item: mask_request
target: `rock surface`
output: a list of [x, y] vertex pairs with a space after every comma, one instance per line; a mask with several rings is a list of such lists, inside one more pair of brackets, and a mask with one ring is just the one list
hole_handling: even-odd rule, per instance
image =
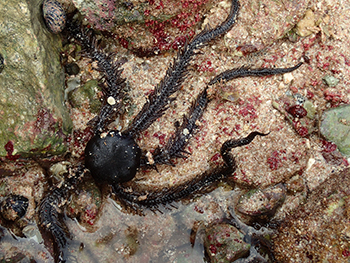
[[[180, 2], [176, 0], [159, 1], [151, 0], [142, 2], [134, 1], [129, 2], [100, 0], [96, 1], [86, 0], [73, 0], [73, 3], [95, 29], [114, 33], [122, 46], [141, 56], [157, 55], [159, 51], [178, 49], [185, 44], [186, 38], [194, 36], [196, 30], [198, 31], [204, 15], [206, 14], [202, 29], [206, 26], [214, 27], [222, 17], [222, 11], [226, 17], [230, 2], [218, 0], [213, 1], [203, 0], [184, 0]], [[251, 49], [256, 51], [262, 49], [287, 33], [304, 14], [309, 0], [303, 0], [284, 2], [269, 1], [265, 0], [248, 3], [241, 2], [241, 13], [249, 13], [250, 15], [243, 18], [243, 23], [250, 27], [238, 26], [238, 30], [227, 34], [225, 42], [226, 47], [239, 47], [235, 52], [241, 56]]]
[[207, 253], [212, 263], [227, 263], [232, 262], [248, 254], [249, 253], [250, 245], [243, 241], [244, 236], [239, 230], [232, 226], [228, 224], [218, 224], [213, 226], [206, 229], [206, 235], [204, 243]]
[[1, 12], [0, 17], [0, 53], [4, 59], [4, 68], [0, 75], [0, 156], [20, 154], [26, 156], [41, 153], [47, 153], [56, 154], [61, 153], [65, 150], [64, 141], [64, 134], [71, 130], [72, 124], [63, 100], [64, 82], [64, 76], [59, 59], [60, 38], [51, 34], [46, 28], [42, 20], [40, 8], [41, 0], [29, 1], [17, 0], [15, 1], [0, 1]]
[[277, 207], [281, 205], [284, 201], [286, 196], [286, 188], [283, 184], [279, 184], [273, 187], [269, 187], [263, 190], [258, 189], [254, 189], [249, 191], [243, 195], [241, 197], [236, 207], [239, 212], [251, 216], [265, 216], [272, 217], [276, 211]]
[[305, 205], [300, 206], [296, 212], [289, 216], [278, 230], [277, 234], [273, 239], [275, 247], [275, 257], [283, 262], [348, 262], [350, 257], [350, 224], [349, 220], [350, 212], [350, 169], [347, 169], [339, 174], [334, 174], [316, 189], [312, 193], [308, 198]]
[[[313, 10], [314, 20], [311, 36], [301, 37], [291, 30], [289, 38], [284, 38], [283, 21], [290, 14], [270, 8], [281, 6], [279, 1], [252, 1], [250, 5], [241, 0], [242, 8], [235, 26], [228, 34], [203, 48], [192, 64], [189, 76], [164, 116], [159, 119], [140, 136], [140, 146], [146, 150], [154, 150], [158, 145], [163, 145], [175, 130], [174, 123], [181, 120], [195, 97], [214, 76], [225, 70], [240, 66], [263, 67], [283, 67], [295, 65], [304, 57], [305, 63], [297, 70], [284, 77], [278, 76], [259, 78], [243, 78], [218, 85], [209, 90], [212, 99], [199, 123], [200, 129], [186, 148], [191, 154], [187, 159], [177, 158], [175, 167], [159, 166], [157, 171], [141, 170], [130, 186], [130, 191], [135, 187], [142, 189], [160, 189], [191, 180], [200, 173], [222, 163], [219, 152], [220, 147], [226, 139], [242, 137], [255, 130], [271, 134], [255, 139], [251, 144], [231, 151], [236, 157], [238, 168], [230, 180], [236, 185], [225, 190], [221, 187], [206, 195], [189, 200], [190, 204], [178, 202], [169, 212], [166, 208], [160, 208], [162, 213], [145, 210], [146, 216], [131, 215], [121, 209], [117, 200], [103, 198], [100, 213], [92, 223], [95, 230], [92, 234], [74, 220], [67, 218], [66, 223], [74, 239], [69, 249], [79, 262], [105, 261], [146, 262], [203, 262], [204, 249], [201, 237], [201, 229], [222, 221], [229, 203], [236, 204], [243, 190], [255, 188], [263, 189], [284, 182], [287, 187], [287, 196], [282, 206], [278, 208], [272, 219], [281, 222], [286, 219], [288, 224], [309, 223], [307, 215], [297, 211], [314, 190], [335, 171], [342, 169], [348, 162], [334, 149], [334, 145], [319, 137], [318, 121], [322, 112], [348, 102], [350, 98], [348, 90], [350, 64], [349, 29], [350, 22], [349, 1], [291, 1], [282, 3], [286, 9], [295, 4], [298, 9], [290, 9], [295, 25], [305, 14], [306, 9]], [[160, 80], [173, 59], [171, 51], [147, 58], [141, 58], [131, 51], [132, 45], [127, 49], [115, 43], [115, 36], [127, 33], [130, 38], [145, 38], [141, 33], [146, 29], [123, 25], [116, 35], [98, 34], [104, 48], [116, 54], [116, 59], [127, 58], [122, 72], [128, 83], [128, 102], [113, 126], [124, 129], [141, 108], [149, 94]], [[82, 91], [77, 98], [71, 113], [75, 129], [70, 144], [69, 155], [63, 156], [73, 162], [79, 162], [91, 134], [85, 124], [95, 116], [87, 102], [95, 102], [94, 98]], [[302, 138], [283, 113], [273, 108], [273, 102], [280, 98], [300, 94], [310, 102], [312, 114], [301, 119], [310, 118], [313, 129]], [[0, 229], [5, 235], [0, 244], [0, 251], [12, 259], [15, 253], [9, 254], [11, 247], [17, 247], [31, 253], [45, 257], [44, 261], [53, 262], [43, 245], [38, 252], [31, 245], [25, 246], [21, 242], [29, 244], [31, 240], [14, 240], [8, 232]], [[83, 85], [92, 79], [97, 81], [101, 76], [89, 59], [72, 56], [71, 62], [77, 63], [82, 72], [72, 78]], [[229, 1], [223, 2], [217, 4], [199, 16], [212, 26], [226, 17]], [[309, 251], [309, 240], [298, 247], [288, 247], [290, 254]], [[329, 74], [340, 82], [332, 88], [321, 80]], [[41, 187], [49, 185], [52, 177], [41, 174], [40, 179]], [[322, 254], [309, 256], [309, 261], [322, 257], [328, 252], [332, 257], [333, 250], [328, 251], [314, 250]], [[329, 229], [335, 229], [340, 221], [334, 220], [328, 224]], [[338, 185], [345, 184], [342, 177], [331, 177]], [[153, 35], [148, 34], [146, 46], [153, 46]], [[278, 257], [283, 257], [283, 242], [275, 244], [280, 247]], [[327, 235], [322, 241], [326, 244], [333, 242]], [[335, 213], [344, 207], [335, 202]], [[190, 28], [198, 32], [202, 22]], [[10, 173], [2, 175], [9, 181], [13, 181]], [[39, 203], [42, 196], [41, 189], [35, 200]], [[156, 9], [161, 1], [155, 0], [152, 9]], [[10, 186], [5, 195], [15, 192]], [[344, 249], [341, 253], [345, 258], [349, 253]], [[294, 24], [288, 25], [284, 28], [287, 32]], [[28, 188], [35, 189], [36, 185], [29, 184]], [[223, 94], [233, 94], [232, 99]], [[17, 176], [22, 181], [26, 177]], [[293, 212], [300, 217], [293, 217]], [[104, 189], [103, 197], [108, 190]]]

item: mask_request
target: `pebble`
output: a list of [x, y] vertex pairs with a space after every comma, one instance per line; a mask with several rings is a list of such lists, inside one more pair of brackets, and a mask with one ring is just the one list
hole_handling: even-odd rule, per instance
[[322, 78], [323, 82], [329, 86], [330, 87], [334, 87], [339, 83], [339, 79], [338, 79], [331, 75], [326, 75], [326, 76]]
[[65, 72], [69, 75], [77, 75], [80, 71], [80, 67], [75, 63], [67, 63], [69, 64], [65, 65]]
[[285, 85], [286, 83], [286, 85], [291, 83], [293, 81], [294, 77], [292, 73], [287, 73], [283, 74], [283, 81]]
[[308, 9], [310, 10], [307, 10], [303, 19], [298, 22], [296, 29], [297, 34], [301, 36], [301, 37], [305, 37], [310, 35], [314, 33], [312, 29], [315, 27], [315, 16], [312, 10]]

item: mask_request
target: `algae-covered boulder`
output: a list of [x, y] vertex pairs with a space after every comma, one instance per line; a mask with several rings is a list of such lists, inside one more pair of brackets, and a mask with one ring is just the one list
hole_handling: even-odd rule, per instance
[[60, 37], [49, 32], [45, 27], [41, 12], [41, 0], [14, 0], [8, 1], [0, 1], [0, 53], [4, 61], [3, 69], [0, 75], [0, 156], [19, 154], [26, 156], [41, 153], [57, 154], [65, 151], [65, 135], [72, 129], [72, 123], [69, 117], [68, 112], [64, 104], [64, 74], [59, 61], [59, 52], [61, 45]]

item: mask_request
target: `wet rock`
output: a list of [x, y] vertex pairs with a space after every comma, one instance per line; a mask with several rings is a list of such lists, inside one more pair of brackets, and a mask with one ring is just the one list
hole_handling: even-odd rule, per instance
[[85, 106], [88, 106], [92, 112], [97, 113], [99, 110], [101, 106], [101, 101], [98, 99], [96, 90], [99, 90], [98, 86], [98, 82], [95, 80], [91, 80], [87, 82], [86, 82], [83, 86], [79, 87], [71, 92], [69, 94], [69, 100], [74, 108], [81, 108]]
[[274, 251], [277, 261], [288, 262], [348, 262], [350, 254], [350, 224], [349, 220], [350, 202], [350, 170], [349, 168], [340, 173], [334, 174], [311, 193], [306, 201], [304, 205], [299, 206], [297, 210], [286, 218], [275, 237], [273, 237], [274, 247]]
[[[61, 43], [59, 36], [53, 36], [45, 27], [40, 11], [41, 0], [37, 0], [29, 2], [21, 0], [7, 2], [1, 1], [0, 6], [2, 13], [0, 20], [0, 51], [6, 64], [0, 76], [0, 110], [1, 114], [0, 119], [0, 156], [13, 155], [18, 153], [26, 156], [36, 154], [45, 153], [56, 154], [64, 152], [66, 148], [64, 144], [64, 134], [70, 131], [72, 124], [66, 108], [63, 103], [64, 79], [64, 74], [59, 61], [59, 50]], [[10, 142], [9, 148], [3, 148]]]
[[267, 216], [269, 217], [273, 216], [279, 206], [284, 202], [286, 195], [286, 188], [283, 184], [279, 184], [273, 187], [269, 187], [263, 190], [257, 189], [252, 190], [243, 195], [240, 199], [237, 205], [237, 209], [239, 212], [249, 216], [259, 217], [263, 216]]
[[101, 207], [102, 199], [101, 193], [98, 187], [91, 181], [86, 181], [81, 187], [81, 189], [78, 193], [77, 191], [72, 195], [70, 203], [68, 205], [67, 214], [71, 217], [77, 218], [80, 224], [89, 230], [94, 230], [92, 228], [98, 219], [98, 215], [100, 207]]
[[[186, 1], [186, 3], [179, 4], [179, 2], [174, 0], [168, 1], [166, 3], [154, 1], [133, 2], [119, 1], [109, 1], [107, 5], [105, 0], [91, 1], [93, 0], [73, 0], [73, 3], [94, 29], [105, 31], [115, 34], [118, 38], [121, 45], [125, 48], [132, 50], [140, 56], [156, 55], [159, 51], [173, 49], [177, 49], [185, 44], [187, 34], [193, 36], [193, 26], [199, 25], [201, 17], [208, 7], [212, 5], [211, 1], [204, 1], [196, 2]], [[129, 29], [132, 23], [132, 30]]]
[[[177, 0], [165, 1], [126, 2], [111, 1], [106, 6], [105, 1], [79, 0], [73, 0], [73, 3], [95, 29], [112, 32], [119, 37], [119, 41], [122, 46], [131, 50], [138, 56], [151, 56], [165, 50], [177, 50], [185, 44], [186, 38], [191, 38], [199, 27], [209, 25], [213, 27], [226, 15], [231, 3], [219, 0], [211, 1], [182, 1], [180, 5]], [[235, 32], [227, 34], [226, 47], [245, 46], [254, 46], [253, 52], [260, 50], [282, 36], [294, 26], [296, 22], [300, 20], [304, 14], [309, 0], [290, 1], [282, 5], [273, 1], [265, 1], [263, 5], [256, 0], [250, 5], [241, 5], [240, 18], [242, 25], [236, 26]], [[236, 50], [237, 55], [242, 57], [242, 50]], [[203, 23], [201, 19], [205, 13], [207, 15]], [[248, 35], [251, 41], [246, 43]], [[281, 16], [287, 18], [281, 20]], [[129, 29], [132, 22], [132, 30]]]
[[141, 3], [137, 4], [131, 3], [127, 4], [126, 2], [118, 1], [110, 1], [106, 6], [105, 1], [101, 0], [94, 1], [90, 0], [80, 1], [82, 0], [72, 0], [77, 9], [84, 15], [86, 15], [86, 17], [92, 26], [96, 29], [101, 30], [110, 31], [119, 25], [132, 22], [140, 22], [144, 23], [147, 16], [143, 13], [149, 5], [145, 3]]
[[[24, 216], [25, 219], [31, 220], [35, 214], [36, 204], [39, 203], [43, 195], [44, 189], [44, 185], [45, 175], [44, 170], [40, 166], [35, 163], [30, 162], [26, 164], [20, 164], [18, 168], [14, 165], [6, 165], [2, 164], [0, 175], [4, 175], [4, 177], [0, 178], [0, 197], [4, 197], [2, 198], [5, 199], [10, 196], [19, 199], [21, 205], [22, 200], [27, 200], [27, 205], [26, 212]], [[17, 209], [22, 209], [21, 206]]]
[[321, 134], [329, 141], [330, 141], [337, 145], [338, 148], [341, 153], [347, 156], [350, 156], [350, 106], [346, 105], [342, 106], [328, 110], [323, 113], [320, 129]]
[[237, 229], [231, 225], [227, 224], [218, 224], [213, 226], [206, 229], [206, 233], [204, 243], [205, 248], [208, 255], [211, 261], [209, 262], [215, 263], [219, 262], [224, 263], [232, 262], [248, 254], [249, 254], [250, 245], [243, 241], [244, 235]]

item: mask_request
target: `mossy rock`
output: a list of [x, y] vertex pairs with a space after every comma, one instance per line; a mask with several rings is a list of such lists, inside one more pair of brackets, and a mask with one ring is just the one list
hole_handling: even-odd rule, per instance
[[59, 53], [61, 46], [61, 41], [60, 37], [49, 32], [44, 25], [41, 12], [41, 0], [35, 0], [27, 1], [16, 0], [12, 1], [0, 1], [1, 12], [0, 17], [0, 53], [4, 59], [4, 67], [0, 75], [0, 135], [0, 156], [19, 154], [23, 156], [31, 156], [35, 154], [58, 154], [65, 151], [65, 135], [71, 131], [72, 125], [68, 112], [64, 104], [64, 95], [65, 81], [63, 69], [60, 64]]

